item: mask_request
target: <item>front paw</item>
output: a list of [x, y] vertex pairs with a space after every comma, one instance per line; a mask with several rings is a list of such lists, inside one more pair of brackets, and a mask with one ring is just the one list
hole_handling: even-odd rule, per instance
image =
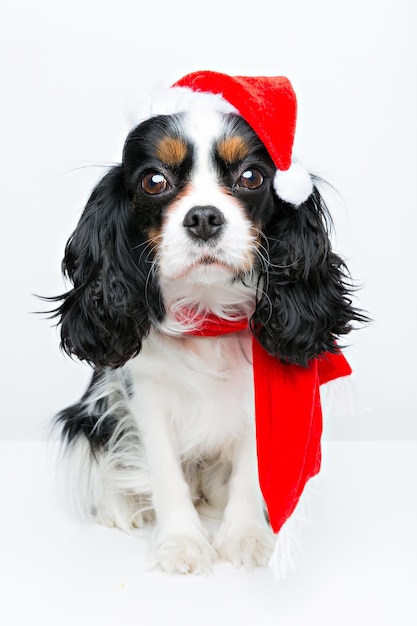
[[211, 546], [203, 536], [172, 535], [164, 539], [156, 545], [153, 551], [153, 565], [159, 565], [166, 573], [193, 574], [204, 574], [211, 573], [212, 569], [212, 564], [217, 555]]
[[263, 525], [254, 525], [243, 528], [236, 528], [228, 527], [227, 530], [220, 528], [218, 533], [214, 540], [213, 545], [220, 557], [231, 562], [235, 567], [239, 567], [243, 566], [247, 569], [251, 569], [257, 566], [265, 567], [268, 565], [274, 546], [274, 536], [270, 528]]

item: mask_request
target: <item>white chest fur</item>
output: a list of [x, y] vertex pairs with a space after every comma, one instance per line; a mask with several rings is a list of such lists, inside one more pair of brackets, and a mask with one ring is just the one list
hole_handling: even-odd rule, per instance
[[188, 459], [209, 455], [227, 447], [236, 437], [240, 437], [253, 421], [253, 387], [251, 357], [251, 337], [248, 331], [215, 337], [194, 337], [168, 338], [155, 333], [146, 342], [140, 355], [130, 362], [134, 383], [134, 395], [132, 409], [141, 431], [145, 420], [166, 418], [176, 434], [176, 445], [182, 459]]

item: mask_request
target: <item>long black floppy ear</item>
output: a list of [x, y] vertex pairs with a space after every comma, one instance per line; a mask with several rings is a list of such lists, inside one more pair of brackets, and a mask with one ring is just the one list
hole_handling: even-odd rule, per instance
[[268, 226], [263, 243], [266, 252], [265, 269], [261, 279], [262, 292], [252, 319], [252, 326], [254, 334], [269, 353], [287, 363], [306, 365], [309, 360], [327, 351], [337, 351], [336, 340], [351, 331], [353, 323], [366, 321], [366, 317], [352, 306], [350, 279], [344, 262], [331, 248], [329, 237], [330, 218], [323, 199], [316, 187], [310, 197], [298, 209], [283, 202], [277, 205], [273, 223]]
[[[155, 303], [155, 317], [158, 317], [159, 294], [150, 293], [155, 288], [148, 279], [152, 264], [146, 251], [146, 242], [134, 241], [136, 263], [133, 258], [132, 241], [129, 234], [130, 224], [130, 206], [123, 179], [123, 165], [111, 169], [94, 189], [75, 230], [68, 241], [62, 265], [63, 273], [73, 283], [73, 288], [63, 295], [49, 299], [62, 303], [53, 313], [59, 320], [61, 327], [61, 346], [65, 352], [97, 366], [119, 367], [140, 351], [142, 340], [149, 332], [152, 312], [150, 306]], [[143, 254], [136, 253], [143, 245]]]

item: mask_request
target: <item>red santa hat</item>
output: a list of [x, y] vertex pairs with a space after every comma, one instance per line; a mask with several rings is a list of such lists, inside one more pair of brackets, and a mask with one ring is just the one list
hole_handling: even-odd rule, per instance
[[282, 76], [232, 76], [212, 71], [199, 71], [188, 74], [174, 83], [169, 89], [157, 88], [145, 105], [146, 109], [135, 106], [135, 114], [131, 116], [130, 123], [135, 125], [155, 115], [167, 115], [184, 112], [200, 104], [208, 105], [214, 110], [225, 113], [235, 113], [241, 115], [257, 134], [267, 149], [277, 169], [274, 179], [274, 187], [277, 194], [284, 201], [296, 207], [304, 203], [313, 191], [313, 184], [309, 173], [293, 158], [292, 151], [296, 125], [297, 103], [293, 88], [289, 80]]
[[199, 71], [186, 75], [172, 86], [185, 88], [197, 93], [214, 94], [235, 108], [257, 134], [267, 149], [277, 169], [274, 180], [274, 187], [277, 194], [284, 201], [295, 206], [302, 204], [312, 194], [313, 186], [311, 177], [303, 167], [292, 159], [292, 152], [296, 123], [297, 105], [295, 93], [289, 80], [282, 76], [237, 76], [233, 77], [225, 74], [211, 71]]

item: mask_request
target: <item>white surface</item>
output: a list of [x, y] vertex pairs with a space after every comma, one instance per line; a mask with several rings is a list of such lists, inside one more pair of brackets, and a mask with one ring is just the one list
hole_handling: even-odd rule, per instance
[[415, 275], [417, 263], [416, 231], [417, 69], [417, 3], [412, 0], [276, 0], [264, 3], [251, 0], [212, 0], [194, 5], [188, 0], [141, 2], [134, 0], [72, 0], [71, 4], [52, 0], [2, 0], [0, 12], [1, 106], [0, 123], [1, 146], [0, 163], [2, 220], [0, 234], [2, 302], [0, 320], [3, 367], [0, 378], [2, 404], [0, 439], [43, 439], [43, 428], [54, 413], [79, 398], [90, 375], [88, 368], [76, 365], [59, 353], [57, 336], [50, 323], [28, 313], [43, 307], [31, 294], [55, 295], [65, 290], [59, 269], [64, 247], [91, 190], [107, 165], [120, 159], [130, 101], [142, 101], [156, 83], [169, 84], [191, 70], [211, 69], [233, 74], [285, 74], [293, 81], [300, 103], [295, 151], [304, 164], [330, 181], [344, 200], [333, 197], [331, 205], [336, 225], [336, 246], [349, 261], [353, 276], [364, 285], [359, 295], [361, 305], [369, 310], [376, 323], [351, 337], [348, 357], [357, 373], [358, 397], [365, 411], [349, 419], [342, 413], [327, 424], [329, 439], [417, 439], [415, 412]]
[[134, 626], [179, 625], [183, 626], [277, 624], [281, 626], [415, 626], [417, 622], [416, 594], [417, 590], [417, 443], [407, 442], [349, 443], [324, 443], [322, 471], [316, 480], [312, 511], [313, 525], [305, 531], [303, 548], [296, 570], [284, 581], [277, 583], [268, 568], [248, 572], [234, 569], [230, 564], [216, 564], [213, 576], [206, 577], [170, 576], [157, 571], [146, 572], [146, 544], [144, 540], [95, 525], [84, 525], [68, 516], [55, 491], [53, 469], [47, 447], [41, 443], [4, 443], [0, 445], [0, 489], [2, 509], [0, 523], [0, 623], [4, 626], [26, 626], [31, 623], [46, 626]]

